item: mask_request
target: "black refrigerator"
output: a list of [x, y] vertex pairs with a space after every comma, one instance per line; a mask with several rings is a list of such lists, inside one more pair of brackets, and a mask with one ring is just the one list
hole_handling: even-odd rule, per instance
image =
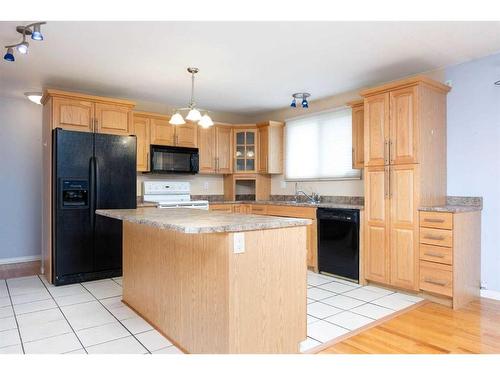
[[69, 131], [57, 128], [53, 130], [53, 184], [52, 235], [53, 251], [52, 264], [54, 272], [53, 281], [54, 285], [61, 285], [104, 278], [122, 276], [122, 221], [94, 214], [96, 209], [136, 209], [136, 137]]

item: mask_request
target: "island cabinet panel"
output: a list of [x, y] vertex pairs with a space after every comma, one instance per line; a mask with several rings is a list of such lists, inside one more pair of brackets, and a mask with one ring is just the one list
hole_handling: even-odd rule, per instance
[[306, 306], [307, 272], [304, 266], [306, 259], [306, 227], [294, 227], [244, 232], [245, 252], [233, 253], [234, 233], [187, 234], [124, 221], [123, 262], [123, 301], [181, 349], [189, 353], [299, 353], [299, 343], [306, 339]]

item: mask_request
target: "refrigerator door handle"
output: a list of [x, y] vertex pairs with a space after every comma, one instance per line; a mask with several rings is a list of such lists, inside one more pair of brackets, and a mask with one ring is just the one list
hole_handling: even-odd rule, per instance
[[99, 167], [98, 162], [96, 157], [94, 157], [94, 161], [95, 177], [95, 196], [94, 194], [95, 200], [95, 205], [96, 209], [100, 208], [99, 203]]
[[95, 180], [96, 175], [95, 164], [95, 158], [92, 156], [89, 160], [90, 177], [89, 180], [90, 199], [89, 200], [90, 220], [90, 224], [91, 228], [94, 228], [95, 214], [95, 185], [96, 187]]

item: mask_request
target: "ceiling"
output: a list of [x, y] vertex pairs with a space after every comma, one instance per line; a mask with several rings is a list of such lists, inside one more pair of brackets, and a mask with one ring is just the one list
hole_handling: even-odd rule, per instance
[[[49, 87], [82, 91], [98, 95], [105, 95], [184, 106], [189, 102], [190, 80], [186, 66], [200, 67], [196, 85], [196, 96], [199, 106], [216, 111], [251, 114], [284, 107], [289, 104], [293, 92], [310, 91], [313, 100], [382, 82], [470, 60], [500, 51], [500, 22], [60, 22], [52, 21], [43, 27], [45, 42], [30, 41], [30, 54], [23, 56], [16, 54], [16, 63], [0, 62], [0, 96], [22, 96], [23, 92]], [[7, 44], [18, 42], [20, 35], [15, 32], [15, 26], [26, 22], [0, 22], [0, 43]]]

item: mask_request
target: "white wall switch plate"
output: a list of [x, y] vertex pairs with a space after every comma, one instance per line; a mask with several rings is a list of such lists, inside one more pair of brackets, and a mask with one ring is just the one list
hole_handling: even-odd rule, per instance
[[245, 251], [245, 234], [243, 233], [234, 233], [233, 238], [233, 251], [235, 254], [240, 253], [244, 253]]

